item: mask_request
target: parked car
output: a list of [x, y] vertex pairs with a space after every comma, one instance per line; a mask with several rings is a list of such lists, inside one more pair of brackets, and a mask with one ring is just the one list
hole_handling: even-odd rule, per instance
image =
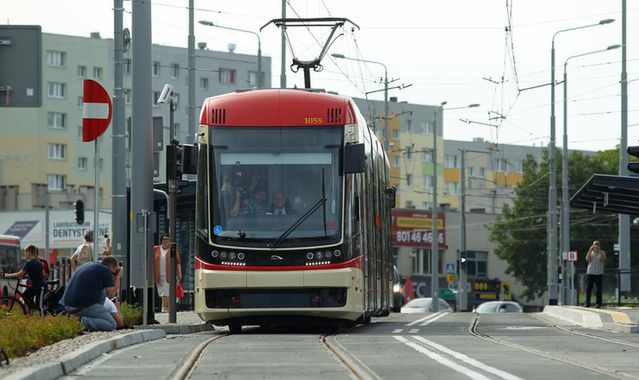
[[406, 280], [402, 278], [396, 266], [394, 266], [393, 271], [393, 302], [392, 311], [396, 312], [400, 312], [401, 308], [404, 303], [404, 287]]
[[472, 312], [479, 313], [519, 313], [523, 312], [522, 308], [518, 303], [510, 301], [489, 301], [491, 302], [486, 302], [479, 305]]
[[[433, 312], [432, 307], [432, 297], [426, 297], [424, 298], [417, 298], [410, 301], [405, 305], [401, 309], [401, 313], [420, 313]], [[439, 312], [452, 312], [453, 310], [445, 300], [439, 299]]]

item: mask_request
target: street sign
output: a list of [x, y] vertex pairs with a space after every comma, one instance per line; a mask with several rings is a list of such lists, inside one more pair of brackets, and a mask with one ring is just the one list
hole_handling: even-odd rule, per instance
[[453, 274], [456, 272], [455, 269], [455, 263], [446, 263], [446, 273], [450, 273]]
[[452, 274], [447, 274], [446, 278], [448, 283], [452, 283], [454, 280], [454, 275]]
[[572, 262], [576, 262], [578, 258], [578, 256], [577, 251], [568, 251], [567, 257], [567, 261]]
[[84, 79], [84, 86], [82, 112], [82, 141], [87, 142], [94, 141], [107, 129], [112, 117], [112, 103], [108, 92], [96, 81], [89, 79]]

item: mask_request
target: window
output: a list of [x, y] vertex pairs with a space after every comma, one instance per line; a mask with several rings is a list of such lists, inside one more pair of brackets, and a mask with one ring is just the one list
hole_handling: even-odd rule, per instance
[[405, 153], [407, 161], [412, 159], [412, 146], [408, 146], [407, 148], [406, 146]]
[[412, 174], [407, 174], [406, 176], [406, 180], [407, 186], [411, 186], [413, 181], [412, 181], [413, 179]]
[[236, 70], [232, 69], [230, 69], [220, 68], [218, 73], [219, 75], [219, 83], [226, 84], [235, 84], [236, 80]]
[[125, 99], [125, 103], [127, 104], [131, 104], [131, 94], [132, 90], [129, 88], [128, 88], [124, 90]]
[[422, 122], [421, 124], [422, 128], [425, 132], [425, 134], [433, 135], [433, 125], [429, 122]]
[[180, 98], [179, 93], [175, 93], [174, 91], [173, 96], [173, 100], [175, 108], [176, 110], [179, 105], [180, 105], [179, 98]]
[[458, 183], [456, 182], [446, 182], [446, 190], [450, 196], [451, 195], [457, 194], [457, 187]]
[[517, 161], [515, 169], [518, 172], [523, 172], [524, 165], [524, 161], [520, 160], [521, 161]]
[[258, 78], [258, 72], [256, 71], [249, 71], [248, 74], [248, 85], [251, 87], [259, 87]]
[[55, 112], [48, 112], [47, 116], [47, 124], [49, 128], [56, 129], [64, 129], [66, 126], [66, 115], [65, 113]]
[[475, 175], [475, 171], [474, 169], [476, 168], [472, 167], [468, 167], [467, 170], [467, 174], [469, 177], [473, 177]]
[[66, 54], [65, 52], [57, 51], [47, 51], [47, 65], [50, 66], [60, 67], [64, 67], [66, 62]]
[[432, 188], [433, 186], [433, 176], [424, 176], [423, 179], [423, 187], [426, 188]]
[[102, 68], [100, 67], [94, 67], [93, 70], [93, 78], [96, 79], [101, 79], [102, 77]]
[[200, 86], [200, 90], [208, 90], [209, 88], [209, 82], [208, 78], [200, 78], [200, 82], [199, 80]]
[[422, 202], [422, 209], [425, 210], [432, 209], [432, 203], [430, 202]]
[[49, 174], [48, 177], [48, 189], [51, 190], [63, 190], [65, 187], [65, 176], [61, 175], [53, 174]]
[[63, 98], [65, 97], [66, 87], [65, 83], [55, 82], [47, 82], [48, 96], [48, 97], [53, 98]]
[[158, 103], [157, 102], [160, 95], [160, 92], [154, 91], [153, 93], [153, 97], [152, 102], [153, 106], [157, 107], [158, 105]]
[[87, 67], [82, 65], [78, 65], [80, 66], [77, 66], [77, 74], [76, 72], [77, 77], [84, 78], [87, 76]]
[[152, 76], [155, 77], [159, 77], [160, 71], [160, 62], [154, 61], [152, 64]]
[[62, 160], [66, 158], [65, 157], [66, 145], [62, 144], [48, 144], [48, 159], [58, 160]]
[[446, 155], [445, 158], [445, 167], [448, 168], [457, 168], [457, 156], [455, 155]]
[[466, 251], [466, 269], [468, 277], [487, 277], [487, 262], [488, 252], [474, 251]]
[[82, 126], [79, 126], [78, 128], [78, 132], [77, 136], [79, 141], [82, 141], [82, 133], [83, 129]]
[[392, 130], [392, 139], [396, 140], [400, 138], [400, 132], [399, 128]]
[[485, 178], [486, 176], [486, 171], [484, 167], [480, 167], [479, 172], [479, 177], [481, 178]]
[[85, 171], [87, 170], [88, 162], [88, 158], [86, 157], [79, 157], [78, 160], [77, 170]]
[[425, 147], [423, 151], [422, 149], [422, 161], [427, 162], [432, 162], [432, 151], [430, 150], [426, 150]]
[[394, 156], [393, 159], [393, 166], [396, 166], [394, 167], [400, 166], [400, 156]]
[[179, 64], [174, 63], [174, 64], [171, 65], [171, 78], [175, 79], [179, 78]]
[[413, 203], [413, 202], [409, 200], [405, 202], [405, 208], [411, 209], [414, 208]]

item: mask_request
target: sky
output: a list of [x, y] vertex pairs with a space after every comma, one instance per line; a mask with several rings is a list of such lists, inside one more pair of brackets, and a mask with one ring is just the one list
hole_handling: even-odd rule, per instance
[[[287, 17], [346, 17], [359, 27], [347, 23], [322, 61], [323, 71], [312, 75], [312, 86], [355, 97], [365, 97], [368, 91], [370, 99], [383, 100], [383, 65], [387, 68], [390, 85], [389, 95], [410, 103], [436, 105], [445, 101], [448, 109], [479, 103], [480, 107], [444, 111], [444, 139], [469, 140], [479, 137], [495, 143], [546, 146], [550, 138], [550, 109], [551, 43], [554, 33], [560, 30], [594, 24], [603, 19], [614, 18], [614, 23], [561, 33], [556, 38], [556, 81], [562, 81], [566, 58], [600, 50], [621, 43], [621, 0], [466, 0], [444, 1], [420, 0], [287, 0]], [[570, 149], [591, 150], [613, 149], [619, 143], [621, 128], [620, 109], [621, 48], [573, 58], [567, 66], [568, 80], [568, 140]], [[279, 87], [281, 62], [281, 31], [272, 24], [259, 31], [270, 20], [281, 17], [281, 0], [195, 1], [195, 42], [206, 42], [209, 49], [226, 51], [229, 43], [235, 44], [237, 53], [257, 54], [257, 38], [251, 34], [200, 25], [199, 20], [260, 33], [263, 54], [272, 57], [272, 84]], [[104, 39], [113, 37], [113, 2], [104, 0], [26, 0], [14, 1], [4, 0], [0, 14], [0, 24], [41, 24], [43, 32], [84, 36], [98, 31]], [[639, 56], [639, 0], [627, 0], [628, 145], [639, 145], [639, 79]], [[153, 0], [152, 5], [152, 41], [157, 44], [186, 47], [188, 32], [188, 0]], [[302, 60], [318, 57], [330, 28], [288, 28], [293, 52]], [[563, 130], [563, 84], [556, 85], [556, 143], [561, 147]], [[291, 50], [286, 49], [287, 86], [304, 87], [303, 74], [290, 72]], [[131, 23], [132, 0], [125, 3], [125, 27], [135, 30]], [[361, 60], [356, 61], [331, 58], [333, 52]], [[384, 64], [363, 63], [361, 59]]]

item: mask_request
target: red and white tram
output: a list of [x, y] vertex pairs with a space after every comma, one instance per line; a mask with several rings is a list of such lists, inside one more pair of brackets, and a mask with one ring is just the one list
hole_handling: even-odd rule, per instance
[[390, 242], [390, 212], [395, 200], [394, 188], [389, 186], [389, 164], [382, 146], [351, 99], [318, 91], [291, 89], [267, 89], [232, 93], [205, 99], [201, 113], [198, 140], [196, 212], [195, 310], [203, 320], [219, 325], [228, 325], [232, 333], [240, 332], [242, 325], [259, 324], [297, 323], [308, 320], [331, 323], [369, 322], [372, 316], [388, 315], [392, 306], [392, 258]]

